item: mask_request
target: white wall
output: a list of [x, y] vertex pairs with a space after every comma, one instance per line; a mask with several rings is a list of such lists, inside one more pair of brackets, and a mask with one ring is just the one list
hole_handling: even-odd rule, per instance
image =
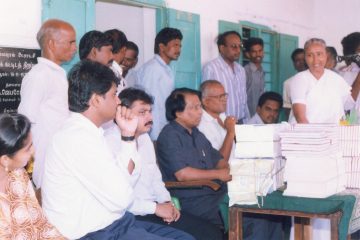
[[139, 54], [137, 67], [141, 66], [146, 61], [153, 57], [154, 54], [153, 49], [156, 32], [155, 14], [156, 15], [155, 9], [130, 6], [105, 2], [96, 2], [96, 19], [95, 28], [98, 30], [103, 31], [115, 28], [123, 31], [129, 40], [135, 42], [139, 48]]
[[14, 47], [35, 48], [39, 48], [38, 44], [36, 40], [36, 34], [41, 24], [41, 0], [1, 0], [0, 31], [0, 46]]
[[[340, 53], [342, 52], [340, 41], [346, 35], [351, 32], [359, 31], [360, 16], [359, 12], [360, 6], [360, 0], [348, 0], [344, 1], [332, 0], [260, 0], [256, 1], [250, 0], [213, 0], [209, 1], [199, 0], [166, 0], [168, 7], [190, 12], [201, 14], [201, 43], [202, 61], [204, 62], [212, 58], [217, 55], [217, 50], [214, 43], [217, 33], [219, 19], [236, 22], [241, 20], [245, 20], [260, 24], [266, 25], [279, 32], [299, 36], [300, 46], [309, 38], [314, 36], [324, 38], [328, 44], [335, 46]], [[25, 47], [34, 48], [38, 47], [35, 37], [36, 33], [40, 26], [41, 16], [41, 0], [1, 0], [1, 6], [2, 12], [0, 16], [0, 45], [4, 46]], [[106, 20], [111, 23], [114, 19], [107, 18]], [[140, 29], [134, 29], [133, 32], [140, 31]], [[149, 30], [146, 26], [144, 30]], [[127, 35], [131, 36], [130, 31]]]

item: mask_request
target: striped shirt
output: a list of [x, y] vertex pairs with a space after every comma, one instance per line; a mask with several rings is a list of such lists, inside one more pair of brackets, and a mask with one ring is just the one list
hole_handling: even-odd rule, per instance
[[211, 80], [216, 80], [222, 83], [225, 89], [228, 94], [228, 99], [226, 111], [226, 115], [231, 116], [235, 116], [240, 123], [247, 122], [250, 116], [247, 104], [246, 83], [246, 76], [244, 68], [236, 62], [234, 62], [234, 70], [229, 66], [221, 56], [213, 60], [208, 63], [203, 67], [202, 76], [202, 81]]

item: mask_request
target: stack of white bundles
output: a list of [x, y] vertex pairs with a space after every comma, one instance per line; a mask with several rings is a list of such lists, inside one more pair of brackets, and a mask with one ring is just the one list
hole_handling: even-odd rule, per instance
[[283, 131], [290, 128], [290, 125], [286, 123], [279, 124], [253, 125], [235, 125], [236, 140], [235, 157], [238, 158], [273, 158], [281, 156], [280, 141], [279, 132]]
[[235, 159], [229, 163], [231, 171], [232, 179], [228, 184], [228, 190], [230, 201], [230, 206], [235, 203], [240, 204], [253, 204], [257, 203], [257, 196], [264, 196], [268, 193], [273, 191], [283, 185], [283, 170], [285, 162], [281, 155], [279, 132], [285, 129], [289, 129], [290, 125], [286, 123], [282, 124], [254, 125], [236, 125], [236, 138]]
[[234, 204], [257, 204], [257, 196], [264, 196], [273, 188], [274, 182], [272, 177], [274, 170], [274, 160], [270, 159], [263, 160], [261, 159], [243, 159], [239, 161], [232, 161], [230, 164], [230, 173], [232, 176], [232, 180], [228, 184], [229, 205], [231, 206]]
[[330, 124], [296, 124], [292, 130], [280, 133], [281, 141], [282, 155], [286, 158], [285, 173], [284, 178], [287, 182], [287, 188], [283, 195], [293, 196], [319, 198], [324, 198], [344, 190], [346, 181], [345, 170], [345, 164], [340, 147], [339, 140], [339, 126]]
[[346, 187], [351, 188], [360, 189], [360, 125], [352, 125], [350, 126], [340, 126], [340, 147], [342, 151], [343, 156], [345, 160], [346, 182]]

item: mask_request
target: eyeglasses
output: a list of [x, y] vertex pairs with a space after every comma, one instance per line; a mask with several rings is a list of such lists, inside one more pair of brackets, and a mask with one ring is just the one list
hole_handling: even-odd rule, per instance
[[233, 49], [242, 49], [243, 48], [243, 44], [242, 43], [240, 44], [233, 44], [227, 45], [227, 44], [224, 46], [229, 47]]
[[208, 97], [215, 98], [219, 100], [226, 100], [228, 97], [228, 93], [225, 93], [223, 94], [211, 96], [205, 96]]

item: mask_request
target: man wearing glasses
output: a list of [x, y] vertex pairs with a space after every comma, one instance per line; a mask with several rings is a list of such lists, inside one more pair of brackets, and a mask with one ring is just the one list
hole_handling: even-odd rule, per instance
[[202, 81], [211, 80], [217, 80], [224, 86], [225, 90], [228, 94], [228, 98], [226, 110], [226, 114], [235, 117], [238, 123], [245, 123], [250, 117], [247, 103], [246, 82], [246, 74], [244, 68], [237, 62], [240, 56], [242, 45], [240, 34], [235, 31], [228, 31], [218, 35], [217, 44], [220, 56], [206, 64], [203, 68], [202, 75]]
[[227, 103], [228, 95], [225, 90], [221, 83], [215, 80], [207, 80], [201, 84], [200, 88], [202, 99], [201, 99], [204, 111], [198, 128], [206, 137], [210, 142], [214, 148], [218, 150], [222, 155], [226, 161], [228, 161], [233, 147], [235, 136], [235, 127], [236, 121], [235, 117], [231, 116], [226, 117], [225, 112]]

